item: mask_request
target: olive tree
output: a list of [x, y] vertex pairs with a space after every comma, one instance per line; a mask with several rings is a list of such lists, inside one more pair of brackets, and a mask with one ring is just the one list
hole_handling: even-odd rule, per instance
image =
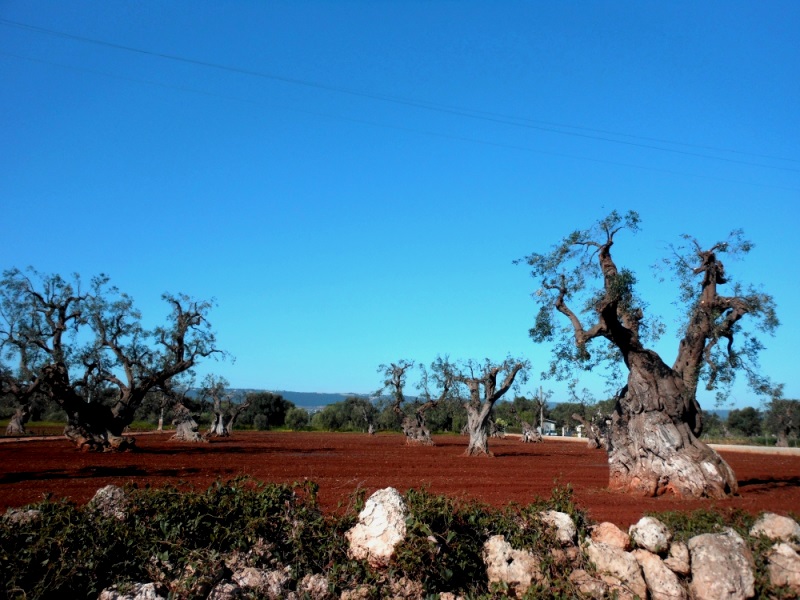
[[[625, 365], [628, 380], [618, 393], [608, 435], [608, 451], [611, 488], [653, 497], [668, 492], [687, 497], [723, 497], [738, 491], [734, 473], [718, 454], [698, 439], [703, 427], [697, 396], [698, 385], [703, 381], [708, 389], [724, 390], [743, 372], [752, 388], [761, 395], [777, 394], [781, 390], [758, 372], [757, 355], [762, 347], [758, 333], [772, 333], [778, 324], [773, 299], [766, 293], [731, 282], [721, 260], [746, 254], [754, 247], [736, 230], [725, 240], [704, 247], [694, 237], [684, 236], [680, 244], [672, 247], [663, 264], [677, 281], [680, 291], [679, 305], [686, 311], [673, 364], [669, 365], [648, 346], [657, 327], [645, 318], [644, 305], [635, 292], [636, 277], [631, 270], [618, 267], [611, 251], [620, 234], [639, 231], [640, 218], [633, 210], [624, 215], [613, 212], [590, 228], [571, 233], [548, 252], [531, 254], [525, 260], [539, 286], [533, 297], [540, 306], [531, 335], [534, 341], [554, 343], [554, 357], [547, 375], [563, 378], [574, 377], [577, 368], [593, 369], [602, 364]], [[728, 296], [722, 292], [725, 285], [732, 291]]]
[[745, 408], [732, 410], [728, 415], [727, 424], [731, 430], [745, 437], [754, 437], [760, 434], [762, 429], [762, 415], [760, 411], [753, 407], [743, 407]]
[[2, 392], [14, 396], [23, 407], [36, 394], [44, 394], [66, 411], [68, 422], [64, 433], [78, 448], [98, 450], [124, 450], [134, 446], [133, 438], [123, 436], [124, 429], [132, 422], [136, 411], [151, 391], [168, 388], [172, 379], [190, 371], [201, 359], [223, 354], [216, 346], [216, 340], [207, 318], [213, 303], [191, 299], [185, 295], [162, 295], [170, 310], [166, 325], [146, 330], [131, 297], [110, 285], [108, 276], [94, 277], [86, 290], [77, 274], [69, 278], [13, 269], [4, 272], [0, 285], [0, 344], [2, 360], [16, 363], [16, 368], [5, 365], [0, 371]]
[[468, 396], [464, 403], [467, 414], [466, 430], [469, 436], [469, 442], [466, 452], [467, 456], [490, 456], [488, 440], [490, 436], [490, 419], [494, 405], [512, 386], [517, 378], [518, 383], [524, 383], [530, 366], [528, 361], [508, 357], [501, 363], [496, 363], [487, 358], [482, 362], [471, 360], [459, 364], [453, 373], [453, 381], [466, 387]]
[[237, 393], [229, 389], [229, 382], [224, 378], [210, 374], [205, 377], [200, 393], [200, 401], [211, 403], [212, 420], [208, 432], [208, 437], [227, 437], [231, 435], [236, 418], [249, 406], [252, 396], [248, 395], [243, 399], [237, 397]]
[[800, 400], [773, 398], [767, 406], [764, 418], [764, 423], [765, 429], [777, 436], [776, 446], [781, 447], [787, 447], [789, 444], [789, 439], [790, 435], [797, 436], [800, 431]]
[[[383, 377], [383, 385], [375, 394], [380, 395], [388, 391], [392, 398], [392, 410], [401, 420], [401, 427], [406, 439], [407, 444], [433, 445], [430, 431], [426, 424], [426, 413], [448, 398], [453, 387], [453, 369], [447, 358], [437, 357], [428, 371], [423, 364], [419, 365], [421, 376], [419, 386], [421, 392], [420, 401], [411, 410], [411, 414], [406, 414], [401, 407], [406, 400], [404, 393], [408, 372], [414, 367], [414, 361], [402, 359], [395, 363], [381, 364], [377, 370]], [[433, 386], [437, 387], [436, 398], [431, 391]]]

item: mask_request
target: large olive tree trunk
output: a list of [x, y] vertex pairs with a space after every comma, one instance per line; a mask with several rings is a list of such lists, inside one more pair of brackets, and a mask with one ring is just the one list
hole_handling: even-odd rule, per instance
[[178, 403], [173, 410], [174, 414], [173, 424], [175, 425], [176, 431], [171, 440], [189, 442], [206, 442], [209, 440], [199, 432], [198, 425], [188, 408], [181, 403]]
[[669, 493], [682, 497], [702, 497], [721, 498], [737, 492], [738, 487], [734, 472], [716, 452], [696, 437], [694, 429], [699, 425], [696, 402], [686, 400], [688, 396], [681, 377], [661, 361], [656, 353], [645, 351], [631, 357], [628, 384], [620, 394], [608, 433], [609, 488], [649, 496], [656, 496]]
[[77, 409], [68, 413], [68, 422], [64, 431], [64, 436], [82, 451], [129, 451], [135, 449], [135, 441], [133, 437], [123, 435], [127, 422], [115, 417], [111, 409], [103, 404], [84, 403]]

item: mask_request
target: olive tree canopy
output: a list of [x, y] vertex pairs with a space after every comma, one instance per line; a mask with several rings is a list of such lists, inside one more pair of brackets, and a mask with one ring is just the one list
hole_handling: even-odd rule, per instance
[[23, 407], [36, 394], [44, 394], [55, 402], [67, 413], [68, 419], [65, 435], [78, 446], [87, 449], [126, 449], [132, 447], [134, 439], [121, 435], [150, 391], [170, 389], [173, 380], [190, 371], [201, 359], [224, 354], [217, 348], [215, 336], [207, 319], [213, 302], [195, 300], [185, 295], [162, 295], [170, 311], [164, 325], [146, 330], [131, 297], [109, 284], [109, 278], [103, 275], [93, 278], [86, 290], [78, 274], [69, 278], [38, 273], [31, 268], [25, 272], [12, 268], [4, 272], [0, 285], [0, 358], [4, 363], [0, 373], [3, 393], [13, 395]]

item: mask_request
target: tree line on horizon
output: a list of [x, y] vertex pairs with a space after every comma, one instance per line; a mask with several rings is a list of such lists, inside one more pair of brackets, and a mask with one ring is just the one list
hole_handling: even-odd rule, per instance
[[[234, 429], [263, 431], [281, 429], [296, 431], [368, 432], [371, 423], [376, 432], [402, 432], [402, 418], [393, 410], [391, 397], [350, 396], [315, 409], [301, 407], [283, 397], [279, 392], [234, 390], [230, 390], [233, 404], [248, 404], [236, 417]], [[761, 409], [750, 406], [729, 410], [724, 418], [714, 411], [705, 412], [704, 438], [714, 440], [762, 438], [764, 444], [776, 444], [779, 437], [784, 437], [787, 445], [798, 446], [800, 435], [800, 399], [773, 399]], [[558, 435], [565, 429], [572, 436], [582, 423], [574, 418], [576, 414], [590, 420], [593, 414], [610, 412], [615, 399], [597, 401], [591, 398], [558, 402], [546, 401], [541, 406], [536, 398], [517, 395], [512, 399], [499, 401], [494, 408], [492, 417], [498, 432], [521, 434], [520, 421], [540, 425], [541, 418], [552, 422]], [[451, 398], [427, 412], [427, 424], [433, 434], [460, 434], [467, 422], [462, 399]], [[164, 405], [156, 394], [148, 397], [136, 413], [134, 424], [139, 427], [171, 429], [172, 409]], [[42, 396], [34, 400], [29, 407], [28, 419], [32, 423], [66, 423], [67, 415], [57, 404]], [[188, 402], [201, 430], [207, 430], [213, 425], [214, 416], [210, 404], [202, 399], [198, 387], [192, 393]], [[12, 396], [0, 396], [0, 422], [7, 426], [18, 409]], [[424, 401], [414, 397], [404, 409], [404, 414], [412, 415]]]

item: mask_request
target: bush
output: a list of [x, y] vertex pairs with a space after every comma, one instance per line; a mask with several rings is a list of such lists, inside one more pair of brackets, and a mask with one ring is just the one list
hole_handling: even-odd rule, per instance
[[269, 424], [267, 415], [262, 414], [257, 414], [252, 418], [253, 427], [257, 430], [263, 431], [269, 429]]
[[256, 566], [285, 565], [298, 572], [317, 572], [332, 561], [346, 562], [343, 534], [337, 527], [346, 519], [326, 518], [317, 508], [315, 484], [259, 484], [249, 480], [240, 479], [225, 483], [217, 483], [203, 492], [181, 492], [172, 487], [140, 490], [129, 486], [130, 507], [124, 520], [100, 516], [89, 508], [47, 500], [33, 507], [41, 511], [41, 517], [16, 526], [4, 519], [0, 522], [0, 580], [5, 582], [5, 593], [11, 598], [96, 598], [101, 590], [115, 584], [139, 581], [159, 581], [166, 583], [179, 579], [187, 565], [202, 565], [211, 579], [218, 580], [227, 574], [219, 556], [237, 551], [244, 552], [258, 546], [265, 548]]
[[296, 431], [308, 428], [310, 422], [310, 418], [308, 413], [305, 409], [294, 407], [287, 412], [286, 417], [285, 424], [288, 428]]

